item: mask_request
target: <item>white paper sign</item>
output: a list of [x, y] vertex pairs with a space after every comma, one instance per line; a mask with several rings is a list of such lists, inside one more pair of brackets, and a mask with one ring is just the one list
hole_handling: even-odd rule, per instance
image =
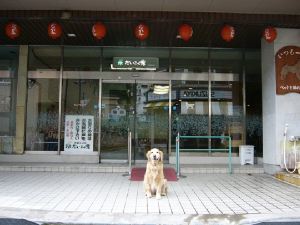
[[93, 145], [94, 123], [94, 116], [78, 115], [66, 115], [65, 118], [65, 124], [64, 147], [64, 151], [67, 152], [71, 152], [75, 153], [80, 152], [93, 152]]

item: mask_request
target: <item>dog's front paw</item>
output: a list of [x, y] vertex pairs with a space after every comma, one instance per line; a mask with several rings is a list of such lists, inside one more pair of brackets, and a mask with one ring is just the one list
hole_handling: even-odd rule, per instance
[[150, 192], [147, 192], [146, 194], [147, 198], [151, 198], [152, 196]]
[[156, 198], [157, 200], [161, 199], [161, 194], [156, 194]]

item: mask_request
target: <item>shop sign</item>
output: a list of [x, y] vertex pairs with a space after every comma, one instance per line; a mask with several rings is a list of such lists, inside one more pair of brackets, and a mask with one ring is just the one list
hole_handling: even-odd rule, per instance
[[275, 58], [276, 72], [276, 94], [281, 95], [293, 92], [296, 93], [300, 93], [300, 47], [296, 46], [288, 46], [281, 48], [276, 54]]
[[[199, 90], [181, 90], [180, 93], [180, 98], [183, 99], [208, 99], [208, 90], [201, 90], [197, 89]], [[230, 91], [211, 91], [211, 98], [214, 99], [232, 99], [232, 92]]]
[[92, 116], [80, 115], [66, 115], [65, 118], [65, 124], [64, 147], [64, 151], [67, 152], [73, 153], [84, 152], [93, 152], [93, 141], [94, 121], [94, 117]]
[[113, 64], [111, 65], [111, 69], [120, 70], [156, 70], [159, 66], [159, 58], [155, 57], [113, 57]]

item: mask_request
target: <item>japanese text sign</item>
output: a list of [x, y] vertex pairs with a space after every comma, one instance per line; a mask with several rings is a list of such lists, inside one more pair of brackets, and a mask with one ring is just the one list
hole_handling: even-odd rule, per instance
[[64, 151], [69, 152], [93, 152], [93, 145], [94, 123], [94, 117], [92, 116], [80, 115], [66, 115], [65, 118], [65, 124], [64, 145]]
[[281, 48], [276, 54], [275, 58], [276, 70], [276, 94], [281, 95], [293, 92], [298, 93], [300, 93], [300, 47], [294, 46], [288, 46]]
[[156, 70], [159, 66], [159, 59], [155, 57], [113, 57], [113, 68], [116, 69], [127, 69], [146, 70]]

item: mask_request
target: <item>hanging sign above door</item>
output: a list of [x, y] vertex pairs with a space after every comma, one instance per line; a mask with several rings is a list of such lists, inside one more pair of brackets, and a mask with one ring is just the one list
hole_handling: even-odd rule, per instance
[[155, 71], [159, 66], [159, 58], [155, 57], [113, 57], [113, 64], [111, 64], [111, 69], [116, 70], [151, 70]]
[[93, 152], [93, 145], [94, 123], [94, 118], [93, 116], [81, 115], [66, 115], [65, 118], [65, 123], [64, 146], [64, 151], [70, 153], [74, 153], [74, 154], [78, 153]]
[[293, 92], [296, 93], [300, 93], [300, 47], [294, 46], [288, 46], [281, 48], [276, 54], [275, 58], [276, 70], [276, 94], [281, 95]]

